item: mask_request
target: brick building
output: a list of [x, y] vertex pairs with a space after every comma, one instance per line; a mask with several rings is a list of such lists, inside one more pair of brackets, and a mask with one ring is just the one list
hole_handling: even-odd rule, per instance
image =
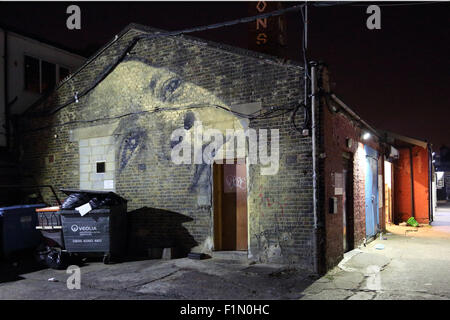
[[319, 123], [321, 131], [320, 136], [319, 166], [320, 184], [320, 212], [322, 216], [320, 220], [324, 222], [325, 233], [322, 238], [323, 244], [321, 251], [325, 258], [323, 265], [327, 268], [331, 268], [341, 260], [344, 253], [362, 244], [384, 229], [385, 224], [383, 206], [383, 183], [380, 183], [384, 174], [382, 165], [387, 149], [379, 132], [362, 119], [341, 100], [330, 92], [327, 68], [322, 71], [319, 81], [322, 85], [322, 93], [319, 106], [320, 118]]
[[[360, 244], [384, 228], [383, 199], [383, 157], [387, 148], [377, 132], [329, 91], [327, 68], [322, 65], [313, 66], [311, 74], [315, 84], [306, 88], [317, 91], [312, 96], [315, 117], [311, 114], [309, 97], [304, 108], [304, 68], [293, 62], [282, 62], [272, 57], [186, 36], [156, 36], [160, 31], [132, 24], [103, 48], [53, 92], [44, 102], [31, 106], [20, 121], [22, 161], [25, 168], [42, 184], [51, 184], [58, 188], [70, 188], [112, 190], [129, 200], [129, 251], [138, 254], [146, 254], [153, 248], [176, 247], [182, 256], [191, 250], [210, 253], [219, 250], [244, 252], [250, 260], [290, 264], [314, 272], [322, 272], [338, 263], [345, 252]], [[217, 158], [213, 163], [175, 164], [171, 158], [172, 151], [186, 141], [186, 137], [173, 140], [172, 132], [181, 128], [196, 141], [199, 122], [206, 129], [218, 129], [225, 137], [227, 129], [242, 130], [255, 129], [259, 136], [259, 145], [279, 143], [279, 163], [274, 174], [261, 174], [268, 164], [249, 164], [249, 147], [241, 148], [245, 155], [224, 155], [231, 163], [220, 164], [215, 148], [212, 155]], [[204, 151], [208, 145], [202, 140], [199, 150]], [[229, 140], [225, 140], [224, 149], [228, 149]], [[271, 130], [278, 129], [279, 139]], [[266, 139], [263, 128], [268, 130]]]

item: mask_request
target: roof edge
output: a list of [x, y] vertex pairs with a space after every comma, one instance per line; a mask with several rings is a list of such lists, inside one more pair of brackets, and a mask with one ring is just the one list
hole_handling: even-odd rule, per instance
[[[298, 68], [304, 69], [304, 65], [302, 63], [292, 60], [286, 60], [273, 55], [262, 53], [255, 51], [234, 46], [214, 41], [204, 39], [199, 37], [189, 35], [183, 33], [183, 34], [171, 37], [176, 37], [185, 38], [184, 40], [199, 42], [211, 47], [229, 52], [237, 55], [249, 57], [261, 60], [261, 59], [270, 61], [270, 62], [278, 64], [281, 66], [290, 66]], [[162, 33], [169, 32], [168, 30], [160, 29], [136, 23], [130, 23], [122, 30], [127, 32], [133, 29], [137, 31], [148, 32], [158, 32]]]
[[392, 137], [392, 138], [400, 140], [408, 143], [411, 144], [419, 146], [423, 148], [427, 148], [430, 144], [427, 140], [422, 140], [415, 138], [388, 131], [384, 130], [379, 130], [381, 131], [388, 136]]
[[87, 59], [88, 57], [80, 51], [75, 49], [70, 48], [60, 44], [43, 38], [34, 34], [23, 31], [9, 26], [2, 23], [0, 23], [0, 29], [7, 32], [16, 34], [29, 39], [40, 42], [44, 44], [55, 48], [80, 57], [80, 58]]
[[333, 93], [331, 93], [331, 96], [334, 101], [349, 114], [355, 119], [361, 123], [362, 124], [379, 138], [381, 138], [380, 131], [376, 128], [367, 123], [364, 119], [360, 116], [344, 102], [338, 97]]
[[[25, 110], [21, 115], [27, 114], [30, 110], [44, 102], [48, 98], [63, 85], [71, 79], [85, 68], [106, 50], [130, 31], [132, 30], [140, 32], [155, 33], [164, 33], [169, 31], [148, 26], [132, 22], [127, 25], [111, 40], [101, 47], [92, 55], [75, 71], [66, 78], [60, 82], [58, 84], [54, 89], [36, 101], [27, 108]], [[274, 56], [253, 51], [200, 38], [183, 34], [171, 37], [178, 37], [183, 40], [194, 41], [198, 43], [202, 43], [210, 47], [238, 55], [252, 58], [263, 61], [263, 62], [276, 64], [280, 66], [299, 68], [303, 70], [304, 68], [303, 64], [295, 61], [289, 60], [285, 62], [280, 58]]]

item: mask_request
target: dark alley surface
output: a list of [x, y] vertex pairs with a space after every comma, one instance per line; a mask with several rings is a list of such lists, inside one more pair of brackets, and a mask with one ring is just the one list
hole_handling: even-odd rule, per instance
[[[254, 264], [250, 265], [244, 260], [228, 260], [222, 257], [204, 260], [179, 259], [171, 260], [149, 260], [120, 263], [106, 266], [99, 262], [90, 262], [81, 268], [81, 290], [68, 290], [65, 283], [69, 275], [63, 270], [44, 269], [40, 270], [24, 269], [20, 264], [16, 267], [20, 277], [3, 278], [0, 284], [0, 299], [212, 299], [351, 299], [385, 299], [405, 300], [414, 299], [450, 299], [450, 234], [449, 229], [450, 207], [438, 208], [433, 226], [422, 226], [418, 229], [391, 225], [381, 241], [379, 237], [365, 247], [361, 247], [347, 253], [339, 265], [324, 276], [317, 280], [301, 270], [290, 270], [281, 265]], [[375, 248], [380, 244], [384, 245], [383, 251]], [[50, 282], [50, 278], [55, 278], [58, 282]]]
[[[313, 282], [303, 272], [288, 270], [285, 266], [273, 265], [251, 265], [237, 261], [217, 259], [199, 260], [192, 260], [184, 258], [173, 260], [153, 260], [137, 261], [105, 266], [100, 262], [89, 263], [81, 268], [81, 290], [70, 290], [65, 286], [68, 276], [64, 270], [58, 270], [46, 269], [21, 275], [21, 280], [0, 283], [0, 299], [231, 299], [297, 299], [301, 297], [303, 289]], [[58, 282], [49, 282], [49, 278], [55, 278]]]

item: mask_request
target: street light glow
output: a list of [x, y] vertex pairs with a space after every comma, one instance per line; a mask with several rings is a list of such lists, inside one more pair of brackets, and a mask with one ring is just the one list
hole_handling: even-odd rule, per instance
[[368, 132], [367, 132], [365, 133], [364, 133], [362, 137], [364, 141], [365, 140], [368, 140], [371, 136], [372, 135]]

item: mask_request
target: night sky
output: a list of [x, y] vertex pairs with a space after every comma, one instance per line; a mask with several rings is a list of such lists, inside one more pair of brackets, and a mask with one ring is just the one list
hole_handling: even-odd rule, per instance
[[[330, 68], [333, 84], [332, 90], [349, 106], [375, 127], [430, 141], [436, 150], [443, 144], [450, 145], [450, 2], [415, 5], [389, 6], [381, 2], [381, 30], [367, 30], [366, 25], [366, 5], [349, 4], [326, 7], [309, 7], [309, 19], [308, 59], [325, 61]], [[0, 5], [0, 23], [22, 30], [89, 56], [110, 40], [128, 24], [133, 22], [168, 30], [175, 30], [225, 21], [248, 16], [248, 2], [173, 2], [95, 3], [77, 2], [82, 12], [81, 30], [70, 31], [66, 27], [66, 8], [70, 3], [23, 3], [2, 3]], [[247, 25], [244, 24], [190, 35], [240, 47], [247, 48]], [[301, 61], [301, 38], [303, 30], [299, 11], [287, 14], [288, 58]], [[287, 2], [286, 6], [296, 5], [296, 2]]]

